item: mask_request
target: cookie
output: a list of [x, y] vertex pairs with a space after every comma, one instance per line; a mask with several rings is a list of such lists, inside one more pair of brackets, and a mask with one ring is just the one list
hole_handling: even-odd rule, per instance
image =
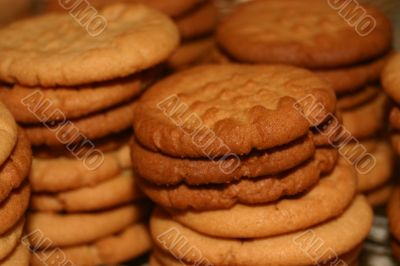
[[151, 240], [146, 226], [142, 224], [134, 224], [124, 229], [116, 235], [107, 236], [101, 239], [97, 240], [93, 243], [84, 245], [53, 249], [35, 252], [32, 257], [32, 266], [58, 266], [67, 261], [73, 265], [115, 265], [127, 261], [140, 255], [150, 249], [151, 245]]
[[23, 232], [25, 221], [26, 220], [22, 219], [8, 231], [0, 236], [0, 261], [4, 259], [11, 254], [17, 245], [19, 245], [20, 240], [23, 233]]
[[391, 57], [389, 61], [385, 67], [382, 74], [382, 83], [384, 90], [392, 99], [398, 103], [400, 103], [400, 88], [399, 86], [400, 82], [400, 78], [398, 74], [400, 70], [400, 53], [397, 53]]
[[[308, 71], [289, 66], [211, 65], [197, 67], [177, 73], [157, 83], [144, 94], [139, 102], [134, 114], [134, 124], [135, 134], [139, 142], [149, 149], [178, 157], [212, 157], [236, 154], [241, 155], [250, 153], [253, 149], [263, 150], [288, 143], [306, 134], [311, 124], [317, 124], [325, 119], [326, 114], [334, 111], [336, 99], [334, 93], [327, 84]], [[317, 114], [306, 107], [316, 107], [322, 110]]]
[[145, 75], [139, 74], [126, 78], [105, 82], [71, 88], [63, 87], [55, 88], [25, 87], [18, 84], [8, 87], [5, 86], [0, 88], [0, 100], [7, 106], [18, 122], [23, 123], [40, 123], [44, 121], [48, 123], [51, 121], [62, 121], [66, 119], [75, 119], [99, 112], [130, 100], [141, 92], [151, 83], [151, 79], [155, 79], [155, 77], [150, 78], [150, 74]]
[[112, 109], [74, 120], [67, 120], [57, 123], [50, 122], [45, 126], [41, 124], [38, 125], [24, 126], [24, 129], [32, 145], [35, 146], [45, 145], [50, 146], [61, 146], [80, 142], [86, 139], [94, 139], [101, 138], [114, 133], [118, 133], [129, 128], [132, 123], [132, 119], [133, 111], [137, 101], [133, 101], [116, 107]]
[[230, 158], [222, 162], [205, 160], [203, 159], [177, 158], [168, 156], [154, 152], [143, 147], [133, 138], [131, 141], [131, 156], [133, 168], [136, 173], [143, 178], [155, 184], [176, 184], [183, 182], [193, 185], [195, 184], [222, 183], [238, 180], [245, 178], [252, 178], [267, 175], [278, 174], [299, 165], [309, 159], [314, 155], [315, 149], [312, 139], [310, 135], [306, 135], [298, 140], [285, 145], [262, 151], [253, 152], [248, 155], [238, 158], [238, 167], [233, 171], [228, 173], [221, 170], [221, 164], [236, 164], [235, 158]]
[[[381, 93], [372, 100], [362, 105], [350, 110], [342, 111], [343, 120], [343, 124], [344, 128], [348, 130], [352, 135], [354, 137], [358, 139], [364, 138], [373, 135], [379, 131], [384, 125], [383, 121], [384, 121], [386, 112], [387, 98], [383, 93]], [[364, 118], [368, 117], [368, 119]]]
[[[40, 230], [43, 236], [41, 239], [35, 238], [33, 233], [30, 239], [31, 244], [37, 249], [41, 249], [53, 247], [60, 247], [84, 244], [88, 243], [118, 232], [129, 225], [142, 219], [149, 210], [148, 204], [135, 204], [95, 213], [65, 214], [61, 214], [34, 212], [29, 215], [27, 223], [27, 232], [30, 233]], [[42, 241], [47, 238], [50, 241]]]
[[[216, 238], [200, 234], [185, 227], [174, 221], [165, 213], [158, 208], [150, 220], [151, 235], [156, 245], [162, 249], [178, 256], [185, 262], [191, 263], [203, 261], [215, 265], [266, 265], [313, 265], [333, 259], [354, 249], [366, 238], [371, 227], [373, 216], [372, 211], [364, 197], [358, 196], [347, 210], [338, 218], [306, 230], [276, 237], [255, 239], [236, 239]], [[192, 252], [181, 252], [182, 244], [173, 244], [173, 240], [179, 237], [186, 240], [181, 242], [186, 246], [197, 248]], [[310, 256], [310, 243], [314, 243], [317, 239], [319, 244], [317, 249], [312, 249], [313, 256]], [[283, 257], [282, 249], [286, 250]]]
[[203, 1], [204, 3], [195, 8], [179, 17], [175, 18], [175, 22], [177, 26], [181, 36], [184, 39], [188, 39], [201, 36], [212, 33], [217, 25], [219, 13], [213, 1], [207, 0], [209, 1]]
[[359, 106], [371, 100], [376, 97], [379, 93], [379, 89], [377, 87], [371, 86], [367, 86], [367, 87], [354, 91], [350, 93], [343, 94], [339, 96], [337, 101], [337, 105], [341, 110], [345, 110], [354, 108]]
[[215, 44], [212, 38], [207, 37], [205, 38], [197, 39], [192, 41], [188, 41], [181, 44], [174, 52], [167, 61], [167, 65], [174, 70], [179, 70], [187, 68], [196, 64], [200, 62], [204, 56], [206, 54], [210, 51]]
[[8, 158], [3, 164], [0, 169], [0, 203], [4, 201], [8, 197], [12, 190], [18, 188], [28, 175], [31, 165], [32, 159], [32, 155], [29, 141], [25, 133], [20, 129], [18, 129], [18, 138], [15, 146], [12, 152]]
[[391, 232], [397, 240], [400, 240], [400, 189], [398, 185], [394, 189], [389, 201], [388, 206], [387, 212], [389, 221], [390, 229]]
[[335, 113], [329, 114], [327, 120], [317, 126], [312, 128], [313, 136], [313, 140], [316, 146], [320, 147], [336, 145], [339, 142], [343, 132], [343, 119], [340, 111], [336, 109]]
[[389, 122], [391, 127], [397, 130], [400, 130], [400, 108], [397, 106], [395, 106], [391, 108], [389, 116]]
[[130, 168], [129, 146], [124, 146], [114, 152], [104, 154], [104, 159], [98, 168], [94, 169], [89, 168], [85, 163], [85, 160], [79, 160], [75, 158], [67, 158], [63, 157], [51, 159], [40, 159], [36, 158], [33, 160], [32, 167], [29, 178], [33, 191], [38, 192], [58, 192], [76, 189], [88, 186], [93, 186], [99, 183], [112, 178], [118, 175], [124, 170]]
[[381, 206], [385, 205], [388, 201], [392, 192], [393, 188], [391, 185], [385, 185], [381, 187], [380, 188], [369, 191], [366, 195], [367, 200], [371, 206], [375, 208]]
[[134, 201], [143, 198], [143, 194], [137, 187], [133, 173], [127, 172], [121, 175], [105, 181], [92, 187], [85, 187], [74, 190], [52, 194], [34, 194], [31, 200], [30, 208], [37, 211], [64, 212], [80, 212], [101, 210], [106, 209]]
[[[217, 29], [216, 37], [220, 46], [238, 61], [253, 63], [281, 63], [295, 65], [313, 69], [320, 69], [345, 66], [373, 59], [386, 53], [391, 48], [392, 34], [391, 22], [378, 9], [368, 6], [360, 6], [366, 12], [358, 21], [352, 21], [355, 27], [349, 25], [347, 21], [329, 3], [316, 0], [308, 1], [284, 0], [286, 1], [273, 0], [271, 1], [251, 1], [240, 6], [224, 19]], [[351, 3], [346, 9], [359, 9], [360, 7]], [[344, 39], [347, 45], [343, 46]]]
[[[73, 17], [79, 15], [80, 10], [71, 9], [69, 13], [48, 14], [14, 23], [0, 31], [0, 37], [3, 41], [0, 46], [0, 57], [4, 59], [0, 64], [0, 79], [9, 83], [17, 83], [29, 86], [41, 86], [45, 87], [60, 86], [72, 86], [108, 80], [128, 76], [156, 65], [166, 59], [178, 44], [179, 34], [174, 24], [166, 15], [140, 4], [115, 4], [102, 9], [97, 15], [80, 23], [71, 18], [70, 12]], [[50, 68], [58, 71], [49, 71]]]
[[7, 159], [11, 153], [17, 141], [17, 125], [12, 115], [2, 102], [0, 102], [0, 138], [1, 142], [0, 149], [0, 165], [2, 165]]
[[157, 204], [166, 208], [171, 208], [184, 210], [191, 209], [201, 211], [209, 210], [228, 209], [237, 204], [259, 204], [272, 202], [286, 196], [291, 196], [296, 195], [310, 188], [318, 182], [320, 172], [316, 161], [310, 161], [286, 173], [282, 173], [275, 176], [267, 176], [259, 178], [245, 179], [224, 184], [217, 184], [190, 186], [182, 183], [182, 184], [171, 186], [157, 186], [141, 178], [138, 179], [138, 185], [149, 198]]
[[336, 166], [337, 162], [339, 158], [339, 154], [337, 150], [336, 149], [329, 146], [324, 146], [322, 147], [318, 147], [316, 150], [315, 157], [319, 165], [320, 170], [323, 175], [331, 173], [331, 171], [333, 171]]
[[23, 266], [28, 266], [30, 265], [30, 261], [31, 255], [28, 248], [23, 244], [19, 244], [15, 249], [8, 257], [4, 258], [4, 260], [0, 261], [1, 266], [16, 266], [14, 265]]
[[184, 211], [168, 210], [173, 219], [186, 227], [203, 234], [224, 238], [264, 238], [304, 230], [318, 224], [335, 218], [341, 215], [351, 203], [357, 191], [357, 187], [356, 178], [351, 167], [342, 162], [338, 164], [334, 171], [328, 176], [321, 179], [319, 183], [302, 196], [288, 199], [283, 199], [275, 203], [265, 205], [249, 206], [239, 204], [227, 210], [220, 210], [204, 212]]
[[6, 232], [16, 224], [24, 215], [28, 207], [31, 193], [30, 188], [28, 183], [26, 182], [21, 188], [14, 190], [5, 201], [1, 203], [0, 208], [0, 236]]

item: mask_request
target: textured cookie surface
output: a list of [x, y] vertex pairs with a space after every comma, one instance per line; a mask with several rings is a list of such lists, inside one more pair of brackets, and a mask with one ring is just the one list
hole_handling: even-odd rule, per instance
[[[310, 124], [319, 124], [325, 117], [327, 113], [334, 111], [336, 99], [329, 85], [308, 71], [288, 66], [212, 65], [206, 65], [177, 73], [156, 84], [145, 93], [135, 109], [134, 122], [135, 134], [139, 142], [148, 148], [155, 151], [159, 150], [172, 156], [183, 157], [223, 156], [228, 153], [241, 154], [247, 154], [254, 149], [262, 150], [288, 143], [304, 135], [308, 130]], [[314, 105], [323, 107], [320, 113], [314, 117], [309, 117], [306, 108]]]
[[[143, 147], [133, 139], [131, 143], [131, 155], [133, 168], [138, 175], [155, 184], [176, 184], [180, 182], [184, 182], [188, 184], [203, 184], [212, 183], [214, 184], [228, 182], [248, 177], [256, 177], [280, 173], [299, 165], [314, 155], [315, 149], [311, 136], [308, 135], [288, 144], [264, 151], [256, 152], [251, 153], [238, 159], [234, 158], [220, 161], [217, 160], [213, 161], [201, 159], [183, 159], [167, 156], [159, 153], [153, 152]], [[235, 164], [238, 163], [238, 167], [233, 172], [226, 172], [222, 171], [224, 165]]]
[[11, 254], [14, 249], [17, 245], [19, 245], [24, 228], [25, 220], [23, 217], [18, 223], [4, 234], [0, 236], [0, 261], [4, 259]]
[[237, 203], [248, 204], [259, 204], [271, 202], [279, 199], [285, 196], [291, 196], [296, 195], [310, 188], [318, 182], [320, 173], [317, 161], [310, 161], [288, 172], [279, 175], [248, 179], [243, 179], [239, 181], [223, 184], [198, 185], [190, 186], [185, 184], [181, 184], [173, 186], [158, 186], [146, 181], [142, 179], [138, 179], [139, 186], [147, 196], [159, 205], [164, 207], [184, 210], [188, 209], [201, 210], [205, 210], [228, 209]]
[[140, 4], [125, 5], [118, 4], [107, 7], [100, 11], [94, 19], [88, 19], [77, 21], [74, 18], [80, 10], [72, 10], [73, 17], [68, 13], [49, 14], [15, 23], [1, 30], [0, 37], [3, 40], [0, 45], [0, 57], [4, 59], [0, 64], [0, 79], [7, 82], [33, 86], [40, 85], [44, 87], [62, 85], [75, 85], [84, 84], [127, 76], [155, 65], [167, 58], [177, 45], [179, 37], [176, 27], [168, 17], [159, 12]]
[[[231, 55], [240, 61], [255, 63], [283, 63], [311, 68], [339, 67], [364, 61], [386, 53], [391, 46], [392, 35], [390, 22], [380, 11], [372, 7], [362, 6], [366, 13], [362, 18], [363, 23], [354, 23], [352, 27], [328, 2], [316, 0], [308, 1], [284, 0], [273, 0], [271, 1], [252, 1], [242, 5], [229, 15], [220, 25], [217, 30], [217, 39], [220, 45]], [[351, 11], [360, 8], [352, 2], [346, 9]], [[336, 1], [336, 5], [343, 5], [343, 1]], [[343, 39], [349, 45], [343, 46]], [[356, 17], [360, 18], [359, 11]], [[372, 17], [376, 24], [371, 21]]]
[[30, 261], [31, 255], [29, 250], [28, 247], [23, 244], [19, 244], [10, 255], [0, 262], [1, 266], [17, 266], [15, 265], [22, 266], [28, 266], [30, 265]]
[[391, 58], [385, 68], [382, 74], [382, 84], [386, 93], [394, 100], [398, 103], [400, 103], [400, 74], [399, 76], [400, 68], [400, 53], [398, 53]]
[[7, 109], [4, 104], [0, 102], [0, 158], [0, 166], [4, 163], [12, 151], [17, 141], [17, 125], [11, 113]]
[[50, 249], [42, 251], [37, 251], [32, 258], [32, 266], [59, 266], [68, 261], [76, 265], [116, 265], [134, 258], [149, 250], [151, 246], [151, 240], [146, 226], [142, 224], [133, 224], [114, 235], [107, 236], [94, 242], [95, 243], [56, 249]]
[[[201, 253], [205, 261], [215, 265], [235, 265], [239, 266], [252, 265], [276, 266], [281, 265], [299, 266], [316, 264], [315, 258], [322, 262], [334, 259], [335, 255], [345, 254], [358, 246], [367, 236], [372, 224], [372, 211], [364, 197], [359, 196], [341, 216], [331, 221], [316, 226], [307, 230], [285, 235], [270, 238], [252, 239], [247, 240], [241, 239], [234, 239], [216, 238], [203, 235], [189, 229], [174, 221], [159, 209], [153, 214], [150, 223], [152, 237], [157, 246], [166, 251], [173, 252], [189, 263], [197, 262], [199, 253], [183, 253], [180, 249], [181, 245], [173, 245], [173, 239], [186, 237], [188, 246], [196, 247]], [[309, 256], [310, 243], [315, 243], [316, 238], [322, 245], [312, 251], [317, 256]], [[282, 257], [282, 250], [286, 251]]]
[[[127, 206], [95, 213], [66, 214], [66, 215], [61, 214], [45, 213], [37, 212], [33, 213], [28, 217], [27, 226], [28, 233], [34, 232], [39, 229], [43, 235], [42, 239], [35, 238], [33, 233], [29, 240], [33, 246], [38, 249], [44, 249], [51, 246], [61, 247], [75, 245], [85, 244], [118, 232], [135, 222], [141, 220], [146, 214], [148, 206], [144, 204]], [[49, 241], [42, 241], [46, 239]], [[63, 228], [63, 230], [58, 229]]]
[[206, 212], [180, 211], [169, 210], [173, 219], [191, 229], [204, 234], [218, 237], [229, 238], [263, 238], [277, 235], [281, 235], [296, 231], [304, 230], [318, 224], [340, 216], [352, 201], [357, 190], [356, 178], [351, 167], [342, 162], [335, 169], [329, 176], [322, 178], [318, 184], [308, 192], [301, 196], [291, 199], [284, 199], [277, 202], [266, 205], [249, 206], [243, 205], [236, 205], [232, 208], [228, 210], [219, 210]]

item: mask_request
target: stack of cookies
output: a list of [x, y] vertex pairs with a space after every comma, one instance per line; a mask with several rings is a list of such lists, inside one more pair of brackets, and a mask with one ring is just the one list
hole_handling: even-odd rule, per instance
[[393, 254], [400, 262], [400, 186], [397, 186], [393, 191], [393, 192], [388, 205], [388, 216], [390, 225], [390, 229], [392, 233], [393, 237], [392, 244]]
[[[115, 264], [135, 258], [149, 249], [150, 242], [145, 219], [149, 212], [149, 204], [143, 201], [143, 196], [137, 189], [131, 167], [128, 143], [130, 136], [133, 112], [138, 96], [161, 75], [160, 64], [166, 60], [178, 44], [180, 34], [170, 18], [160, 12], [140, 4], [125, 5], [119, 4], [104, 8], [95, 19], [85, 26], [68, 14], [51, 14], [15, 23], [0, 31], [1, 42], [0, 47], [0, 80], [7, 83], [0, 90], [0, 96], [26, 132], [34, 147], [35, 156], [30, 177], [32, 183], [33, 197], [27, 227], [34, 253], [31, 265], [94, 265]], [[102, 31], [98, 31], [101, 21], [106, 23]]]
[[23, 266], [28, 266], [30, 260], [29, 243], [25, 237], [24, 230], [24, 226], [26, 218], [26, 212], [29, 206], [30, 190], [29, 182], [27, 179], [31, 165], [32, 157], [30, 145], [25, 133], [19, 128], [11, 114], [1, 102], [0, 105], [0, 166], [0, 246], [0, 264], [6, 266], [12, 266], [16, 265]]
[[[356, 196], [357, 186], [353, 169], [342, 161], [337, 162], [327, 151], [317, 154], [316, 143], [323, 141], [324, 137], [335, 139], [337, 130], [332, 128], [317, 135], [312, 133], [331, 117], [336, 105], [334, 93], [327, 83], [311, 72], [294, 67], [281, 65], [259, 66], [227, 64], [201, 66], [177, 73], [159, 82], [143, 94], [134, 113], [134, 138], [131, 144], [132, 163], [141, 188], [158, 206], [150, 221], [151, 233], [155, 246], [150, 265], [217, 265], [339, 265], [344, 262], [356, 266], [359, 250], [372, 224], [372, 212], [364, 196]], [[321, 177], [321, 171], [328, 173]]]
[[[377, 137], [384, 125], [386, 98], [379, 88], [379, 78], [391, 49], [392, 33], [390, 22], [380, 11], [372, 7], [359, 5], [351, 1], [320, 1], [273, 0], [269, 1], [253, 1], [240, 5], [224, 19], [217, 29], [216, 38], [220, 49], [210, 53], [207, 61], [217, 63], [237, 62], [254, 64], [273, 63], [281, 63], [294, 65], [310, 69], [331, 83], [338, 97], [338, 108], [344, 120], [343, 145], [359, 146], [359, 141], [377, 160], [377, 168], [367, 173], [359, 173], [359, 191], [367, 194], [373, 205], [380, 205], [388, 199], [390, 188], [388, 182], [392, 172], [392, 155], [388, 144]], [[376, 24], [372, 24], [371, 17]], [[346, 39], [346, 46], [342, 43]]]

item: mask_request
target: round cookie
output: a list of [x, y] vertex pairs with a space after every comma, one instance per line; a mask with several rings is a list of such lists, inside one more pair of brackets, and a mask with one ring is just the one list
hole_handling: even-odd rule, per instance
[[28, 181], [17, 190], [12, 191], [9, 197], [5, 201], [1, 203], [0, 208], [0, 235], [4, 234], [7, 231], [15, 225], [24, 215], [28, 207], [31, 193]]
[[366, 193], [366, 196], [367, 200], [371, 206], [375, 208], [381, 206], [385, 205], [388, 201], [392, 192], [393, 188], [392, 185], [388, 184], [389, 185], [385, 185], [377, 189], [372, 190]]
[[18, 122], [23, 123], [37, 123], [55, 121], [62, 121], [66, 119], [75, 119], [89, 115], [112, 107], [130, 100], [144, 90], [152, 81], [156, 79], [154, 74], [150, 71], [144, 74], [140, 74], [121, 79], [71, 88], [64, 87], [50, 88], [38, 88], [26, 87], [16, 84], [11, 87], [0, 87], [0, 100], [7, 106]]
[[130, 168], [130, 163], [129, 146], [124, 146], [114, 152], [104, 154], [104, 160], [98, 168], [94, 169], [86, 168], [85, 161], [75, 158], [67, 158], [63, 157], [51, 159], [39, 159], [37, 158], [33, 160], [32, 167], [29, 178], [34, 192], [58, 192], [76, 189], [87, 186], [93, 186], [101, 182], [112, 178], [116, 176], [126, 169]]
[[345, 110], [354, 108], [367, 102], [368, 102], [377, 96], [379, 92], [379, 88], [372, 86], [368, 86], [366, 87], [356, 91], [340, 95], [337, 101], [338, 105], [337, 105], [341, 110]]
[[[343, 126], [351, 133], [353, 137], [357, 138], [361, 138], [368, 137], [374, 134], [378, 131], [383, 127], [383, 123], [385, 116], [386, 110], [387, 98], [385, 94], [381, 93], [372, 100], [362, 105], [350, 110], [342, 111], [343, 121]], [[364, 118], [368, 117], [368, 119]]]
[[29, 249], [23, 244], [19, 244], [15, 249], [10, 255], [0, 262], [1, 266], [17, 266], [15, 265], [22, 266], [28, 266], [30, 265], [30, 261], [31, 255]]
[[[40, 230], [43, 236], [42, 240], [34, 237], [30, 237], [31, 244], [37, 249], [42, 249], [52, 247], [60, 247], [84, 244], [88, 243], [118, 232], [129, 225], [142, 219], [149, 212], [149, 208], [148, 204], [136, 204], [134, 205], [121, 207], [96, 213], [64, 214], [44, 213], [38, 212], [29, 214], [27, 225], [27, 231], [28, 233]], [[41, 241], [47, 239], [50, 241]]]
[[322, 123], [311, 129], [313, 133], [313, 141], [317, 147], [332, 146], [333, 144], [337, 145], [337, 142], [340, 141], [341, 134], [343, 130], [343, 121], [341, 113], [339, 110], [336, 110], [334, 114], [329, 114], [328, 119]]
[[204, 56], [206, 54], [210, 51], [215, 44], [213, 38], [205, 37], [207, 38], [197, 39], [192, 41], [188, 41], [181, 44], [174, 52], [170, 57], [167, 62], [167, 64], [171, 69], [175, 70], [179, 70], [187, 68], [199, 63]]
[[55, 194], [33, 194], [31, 201], [30, 207], [36, 211], [65, 212], [80, 212], [101, 210], [117, 206], [143, 198], [143, 194], [137, 187], [133, 173], [128, 172], [121, 175], [105, 181], [92, 187], [85, 187], [74, 190], [62, 192]]
[[29, 173], [32, 161], [32, 154], [29, 141], [25, 133], [20, 129], [18, 129], [18, 139], [16, 144], [12, 152], [8, 158], [1, 167], [0, 176], [0, 203], [4, 201], [8, 197], [12, 190], [18, 188], [28, 175]]
[[116, 235], [107, 236], [94, 242], [94, 243], [85, 245], [68, 247], [64, 248], [39, 251], [34, 254], [32, 258], [31, 266], [57, 266], [62, 265], [67, 261], [74, 265], [115, 265], [134, 258], [144, 253], [150, 249], [151, 245], [151, 240], [146, 226], [142, 224], [134, 224], [124, 229]]
[[133, 111], [137, 101], [133, 101], [103, 112], [92, 114], [92, 115], [74, 120], [68, 120], [58, 123], [54, 123], [50, 122], [44, 126], [42, 124], [30, 126], [25, 126], [24, 129], [29, 139], [33, 146], [47, 145], [48, 146], [61, 146], [79, 142], [83, 139], [94, 139], [101, 138], [114, 133], [118, 133], [129, 128], [132, 123], [132, 119]]
[[[46, 87], [63, 85], [71, 86], [114, 79], [127, 76], [154, 66], [166, 59], [178, 44], [179, 34], [174, 24], [168, 17], [157, 11], [140, 4], [115, 4], [102, 9], [97, 16], [83, 24], [83, 27], [73, 19], [69, 13], [76, 16], [74, 12], [48, 14], [14, 23], [0, 31], [0, 38], [3, 40], [0, 45], [0, 57], [4, 59], [0, 64], [0, 79], [9, 83], [17, 83], [29, 86], [41, 86]], [[58, 71], [48, 71], [54, 68]]]
[[318, 163], [319, 163], [319, 167], [322, 175], [328, 174], [336, 168], [337, 162], [339, 158], [339, 152], [334, 148], [328, 146], [326, 147], [318, 147], [316, 150], [315, 157]]
[[226, 210], [218, 210], [205, 212], [183, 211], [168, 210], [174, 220], [187, 227], [200, 233], [217, 237], [226, 238], [237, 238], [241, 239], [254, 238], [264, 238], [278, 235], [282, 235], [297, 231], [305, 230], [315, 225], [322, 223], [340, 216], [351, 203], [357, 191], [357, 187], [356, 178], [352, 168], [343, 162], [338, 164], [334, 171], [328, 176], [321, 179], [317, 185], [300, 197], [279, 200], [278, 202], [265, 205], [250, 206], [242, 205], [236, 205], [230, 209]]
[[11, 153], [17, 141], [17, 137], [18, 133], [17, 125], [12, 115], [2, 102], [0, 102], [0, 141], [1, 139], [0, 146], [0, 165], [2, 165], [7, 159]]
[[[373, 215], [372, 211], [364, 197], [358, 196], [347, 210], [338, 218], [306, 230], [290, 234], [267, 238], [245, 240], [241, 239], [234, 239], [216, 238], [202, 235], [183, 226], [173, 220], [159, 209], [154, 213], [150, 221], [151, 235], [156, 245], [162, 249], [178, 255], [184, 261], [190, 263], [198, 262], [202, 258], [211, 264], [223, 266], [228, 265], [235, 265], [239, 266], [252, 265], [274, 266], [279, 265], [298, 266], [315, 264], [315, 257], [321, 262], [334, 259], [335, 255], [348, 253], [359, 245], [367, 236], [372, 224]], [[180, 250], [181, 245], [175, 245], [171, 242], [178, 237], [185, 238], [189, 246], [195, 247], [198, 252], [184, 252]], [[312, 241], [318, 239], [318, 249], [312, 249], [312, 257], [309, 252]], [[199, 259], [198, 253], [203, 254]], [[281, 255], [284, 248], [284, 256]]]
[[[337, 8], [332, 8], [328, 2], [316, 0], [307, 1], [285, 0], [272, 0], [270, 1], [251, 1], [240, 6], [224, 19], [217, 29], [217, 40], [220, 46], [236, 59], [243, 62], [254, 63], [281, 63], [300, 66], [315, 69], [320, 69], [345, 66], [375, 58], [386, 53], [391, 47], [392, 33], [390, 21], [378, 9], [368, 6], [361, 6], [366, 14], [361, 21], [368, 24], [357, 23], [354, 28], [339, 14]], [[353, 9], [359, 7], [351, 3]], [[371, 16], [376, 24], [371, 23]], [[344, 39], [347, 45], [343, 46]], [[340, 6], [342, 2], [335, 3]]]
[[[299, 165], [312, 157], [315, 153], [315, 149], [312, 138], [309, 134], [297, 140], [285, 145], [262, 151], [254, 152], [239, 158], [231, 158], [224, 160], [216, 161], [212, 161], [202, 158], [196, 159], [171, 157], [163, 154], [154, 152], [143, 147], [133, 138], [131, 141], [131, 156], [133, 168], [139, 176], [151, 182], [159, 185], [164, 184], [176, 184], [183, 182], [193, 185], [212, 183], [215, 184], [239, 180], [243, 178], [251, 178], [269, 175], [278, 174]], [[237, 164], [238, 166], [234, 171], [228, 172], [222, 171], [224, 164]]]
[[385, 91], [396, 103], [400, 103], [400, 86], [399, 88], [400, 80], [399, 72], [400, 70], [400, 53], [397, 53], [391, 57], [389, 61], [385, 67], [382, 74], [382, 84]]
[[400, 240], [400, 187], [396, 186], [389, 200], [387, 212], [389, 221], [390, 229], [391, 232], [397, 240]]
[[9, 231], [4, 234], [3, 233], [0, 237], [0, 261], [4, 259], [8, 256], [10, 255], [17, 245], [19, 245], [21, 237], [22, 236], [24, 227], [25, 221], [24, 219], [21, 219], [17, 224], [12, 227]]
[[190, 186], [182, 183], [174, 186], [158, 186], [146, 181], [140, 177], [138, 180], [138, 185], [148, 197], [159, 205], [164, 207], [184, 210], [191, 209], [201, 211], [207, 210], [228, 209], [237, 204], [259, 204], [272, 202], [286, 196], [291, 196], [296, 195], [308, 189], [317, 183], [319, 179], [320, 172], [316, 161], [311, 161], [286, 173], [282, 173], [275, 176], [267, 176], [259, 178], [243, 179], [239, 181], [222, 184], [215, 184]]
[[[334, 111], [336, 98], [329, 85], [308, 71], [290, 66], [275, 65], [265, 66], [235, 65], [207, 65], [197, 67], [177, 73], [161, 81], [145, 92], [139, 102], [134, 115], [134, 124], [135, 134], [139, 142], [149, 149], [178, 157], [187, 157], [224, 156], [233, 154], [244, 155], [255, 149], [263, 150], [288, 143], [306, 134], [310, 125], [318, 124], [325, 119], [326, 115]], [[322, 107], [317, 116], [310, 107]]]
[[208, 0], [202, 2], [205, 2], [194, 9], [183, 15], [174, 19], [177, 26], [181, 36], [184, 39], [188, 39], [205, 35], [213, 32], [217, 24], [219, 15], [217, 8], [214, 3], [215, 2]]

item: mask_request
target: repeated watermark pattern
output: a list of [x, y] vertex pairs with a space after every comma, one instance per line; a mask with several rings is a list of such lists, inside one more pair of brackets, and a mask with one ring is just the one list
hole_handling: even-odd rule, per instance
[[81, 27], [85, 29], [90, 36], [94, 37], [98, 36], [105, 31], [108, 25], [107, 19], [104, 16], [100, 15], [96, 8], [92, 6], [88, 0], [58, 0], [59, 5], [65, 10], [69, 12], [72, 17]]
[[[102, 151], [96, 148], [94, 143], [84, 135], [80, 131], [78, 127], [74, 125], [72, 121], [66, 119], [66, 115], [58, 108], [52, 108], [54, 105], [50, 99], [44, 96], [40, 90], [34, 90], [32, 93], [21, 99], [21, 103], [39, 120], [48, 130], [54, 133], [57, 139], [76, 159], [81, 161], [88, 170], [95, 170], [101, 166], [104, 161], [104, 155]], [[52, 111], [49, 111], [50, 107]]]
[[191, 265], [198, 266], [196, 265], [209, 266], [215, 266], [208, 259], [204, 257], [201, 251], [196, 247], [190, 244], [188, 240], [181, 232], [178, 228], [173, 227], [158, 235], [156, 239], [161, 246], [166, 250], [168, 250], [171, 255], [183, 265], [187, 265], [183, 260], [184, 257], [190, 257], [192, 261]]
[[328, 4], [332, 9], [336, 10], [338, 14], [347, 22], [349, 26], [353, 27], [358, 34], [363, 37], [369, 35], [373, 31], [374, 31], [377, 25], [376, 19], [372, 16], [367, 13], [366, 9], [355, 0], [327, 0]]
[[[317, 132], [328, 139], [330, 145], [338, 150], [340, 155], [350, 164], [353, 165], [354, 169], [360, 174], [366, 174], [373, 170], [376, 164], [376, 158], [370, 153], [367, 150], [338, 120], [334, 114], [325, 112], [325, 108], [322, 103], [317, 100], [313, 95], [309, 94], [297, 101], [294, 106], [312, 125], [316, 124], [321, 121], [330, 121], [330, 124], [323, 127], [316, 127]], [[347, 145], [351, 144], [351, 146]]]
[[[226, 145], [222, 139], [216, 135], [214, 131], [205, 124], [198, 114], [189, 111], [189, 106], [176, 95], [170, 95], [157, 104], [157, 106], [163, 113], [171, 121], [187, 135], [190, 137], [193, 144], [200, 148], [205, 157], [206, 157], [213, 162], [219, 165], [219, 169], [225, 174], [230, 174], [238, 168], [241, 162], [239, 156], [231, 152], [230, 148]], [[223, 155], [218, 158], [212, 155], [212, 147], [217, 147], [224, 152]]]

